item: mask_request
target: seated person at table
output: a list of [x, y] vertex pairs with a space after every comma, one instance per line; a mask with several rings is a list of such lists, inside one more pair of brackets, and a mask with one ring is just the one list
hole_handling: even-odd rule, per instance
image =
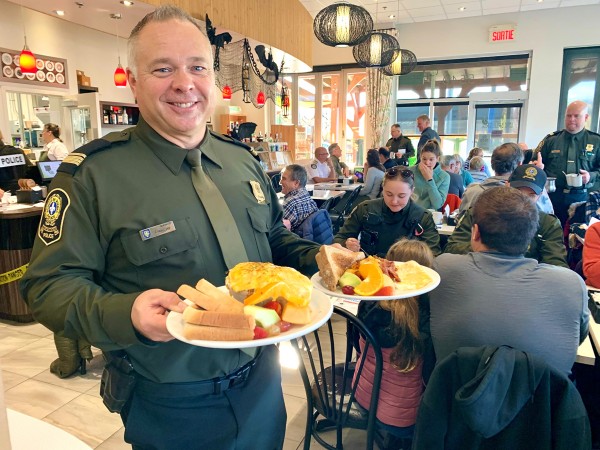
[[[374, 302], [366, 301], [360, 302], [357, 315], [372, 332], [382, 350], [383, 366], [376, 418], [385, 425], [404, 428], [415, 425], [417, 412], [424, 388], [423, 379], [423, 366], [426, 343], [430, 340], [428, 325], [425, 319], [429, 318], [427, 312], [421, 314], [422, 302], [424, 296]], [[402, 238], [391, 247], [385, 258], [396, 261], [408, 261], [413, 260], [426, 267], [431, 267], [433, 263], [433, 254], [424, 242]], [[368, 408], [372, 393], [373, 375], [375, 368], [374, 352], [369, 348], [360, 380], [356, 392], [356, 399], [361, 406]], [[358, 341], [362, 352], [365, 342], [363, 338]]]
[[463, 180], [464, 188], [468, 187], [474, 181], [471, 175], [468, 171], [463, 169], [464, 165], [464, 161], [460, 154], [456, 153], [455, 152], [454, 157], [456, 161], [456, 165], [454, 171], [456, 174], [460, 175]]
[[318, 210], [318, 207], [306, 189], [307, 173], [305, 168], [297, 164], [287, 165], [283, 172], [280, 182], [284, 196], [283, 209], [283, 220], [284, 224], [289, 230], [294, 231], [309, 215]]
[[335, 174], [338, 178], [341, 177], [349, 177], [349, 167], [343, 162], [341, 162], [339, 158], [342, 156], [342, 151], [338, 143], [332, 143], [328, 149], [329, 155], [329, 160], [331, 161]]
[[363, 172], [364, 176], [364, 185], [354, 204], [355, 205], [363, 202], [363, 201], [377, 198], [381, 190], [381, 184], [384, 176], [385, 168], [380, 162], [378, 150], [370, 149], [367, 153], [366, 163], [365, 163]]
[[398, 165], [399, 165], [395, 159], [391, 159], [390, 156], [390, 151], [385, 147], [380, 147], [378, 150], [380, 161], [380, 163], [384, 166], [385, 170], [387, 170]]
[[[484, 154], [483, 149], [482, 149], [478, 147], [475, 147], [470, 150], [467, 160], [463, 163], [463, 166], [464, 170], [470, 170], [471, 168], [471, 163], [470, 165], [471, 160], [475, 157], [479, 157], [483, 158]], [[491, 176], [491, 173], [489, 169], [485, 163], [483, 165], [483, 170], [487, 176], [487, 177]]]
[[308, 179], [311, 183], [315, 183], [337, 181], [337, 177], [331, 161], [328, 157], [328, 150], [324, 147], [317, 147], [315, 150], [315, 157], [306, 168], [308, 175]]
[[600, 289], [600, 222], [596, 222], [587, 229], [585, 236], [585, 240], [583, 248], [583, 272], [586, 278], [586, 284], [593, 287]]
[[471, 175], [475, 183], [480, 183], [486, 180], [488, 177], [484, 170], [485, 165], [482, 157], [476, 156], [470, 159], [468, 171]]
[[334, 238], [334, 243], [338, 243], [353, 251], [363, 250], [370, 255], [385, 256], [392, 245], [401, 238], [417, 239], [425, 242], [436, 256], [440, 253], [439, 235], [432, 217], [431, 213], [411, 200], [414, 188], [414, 173], [400, 165], [387, 171], [384, 176], [382, 197], [364, 202], [355, 207], [341, 229]]
[[439, 160], [442, 155], [439, 141], [432, 139], [426, 142], [424, 146], [420, 149], [420, 162], [408, 169], [414, 172], [416, 203], [427, 209], [437, 210], [441, 208], [447, 196], [450, 180], [450, 176], [440, 167]]
[[448, 194], [453, 194], [461, 198], [464, 192], [465, 187], [463, 181], [462, 177], [456, 172], [456, 168], [459, 164], [455, 159], [454, 155], [445, 155], [441, 158], [440, 162], [442, 169], [448, 173], [450, 177], [449, 187], [448, 190]]
[[539, 212], [534, 202], [524, 192], [503, 185], [483, 192], [473, 208], [473, 225], [471, 233], [472, 252], [465, 255], [444, 254], [435, 259], [434, 268], [441, 276], [441, 283], [430, 295], [430, 325], [434, 348], [438, 362], [460, 347], [475, 347], [485, 345], [507, 345], [534, 354], [568, 375], [575, 361], [578, 345], [587, 337], [589, 316], [587, 290], [580, 276], [568, 269], [542, 263], [524, 256], [539, 226]]
[[27, 189], [35, 185], [37, 180], [41, 182], [38, 171], [21, 149], [4, 143], [2, 134], [0, 131], [0, 188], [4, 191], [11, 191], [11, 194], [15, 195], [15, 192], [20, 189]]
[[[539, 221], [538, 228], [525, 253], [526, 257], [535, 259], [539, 262], [568, 268], [566, 251], [563, 239], [563, 232], [560, 222], [555, 216], [539, 211]], [[543, 191], [547, 178], [545, 172], [533, 165], [521, 165], [513, 172], [509, 179], [509, 185], [519, 190], [536, 202]], [[472, 208], [470, 207], [460, 219], [445, 248], [443, 253], [465, 254], [472, 251], [471, 242], [471, 230], [473, 222]]]

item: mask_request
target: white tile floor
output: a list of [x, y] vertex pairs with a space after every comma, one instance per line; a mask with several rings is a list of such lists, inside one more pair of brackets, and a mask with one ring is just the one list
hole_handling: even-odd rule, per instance
[[[104, 450], [120, 450], [132, 448], [123, 441], [124, 429], [119, 416], [111, 413], [105, 408], [99, 395], [99, 386], [103, 363], [99, 350], [94, 349], [95, 357], [88, 366], [87, 374], [83, 375], [77, 374], [67, 379], [60, 379], [49, 372], [49, 365], [57, 356], [52, 333], [40, 324], [19, 324], [12, 322], [0, 321], [0, 367], [2, 371], [6, 404], [9, 408], [40, 419], [59, 427], [76, 436], [93, 448]], [[298, 371], [283, 368], [283, 390], [288, 416], [286, 437], [284, 450], [302, 449], [306, 419], [306, 403], [303, 385]], [[344, 447], [350, 450], [364, 448], [364, 444], [362, 432], [352, 432], [352, 440]], [[313, 441], [311, 448], [322, 448], [319, 444]], [[340, 336], [344, 333], [340, 327]]]

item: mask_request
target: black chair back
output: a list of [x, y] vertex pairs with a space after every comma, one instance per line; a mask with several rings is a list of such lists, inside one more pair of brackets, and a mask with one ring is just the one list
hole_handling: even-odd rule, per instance
[[[376, 427], [376, 416], [383, 363], [382, 351], [370, 330], [355, 315], [335, 306], [332, 318], [318, 330], [291, 342], [300, 355], [300, 371], [307, 398], [307, 421], [304, 442], [304, 449], [309, 450], [312, 436], [324, 447], [330, 449], [342, 449], [342, 431], [345, 427], [366, 430], [367, 434], [366, 450], [373, 449]], [[368, 412], [355, 401], [355, 394], [364, 366], [366, 355], [371, 350], [375, 356], [375, 371], [373, 379], [373, 393]], [[341, 342], [336, 342], [333, 322], [340, 318], [345, 322], [346, 338]], [[355, 338], [359, 333], [364, 338], [365, 344], [362, 354], [358, 355], [354, 346]], [[335, 430], [335, 444], [328, 443], [321, 433], [330, 430]], [[339, 360], [339, 355], [345, 355]]]
[[281, 172], [278, 172], [271, 177], [271, 183], [276, 193], [277, 193], [281, 192], [282, 188], [281, 184], [280, 186], [281, 176], [282, 176]]
[[349, 215], [353, 208], [355, 202], [358, 197], [363, 186], [362, 185], [351, 191], [347, 192], [342, 198], [338, 205], [330, 211], [330, 215], [332, 220], [334, 236], [338, 231], [342, 227], [345, 220]]
[[336, 197], [331, 197], [323, 202], [320, 207], [320, 209], [323, 209], [329, 212], [334, 208], [335, 208], [341, 199], [341, 195]]

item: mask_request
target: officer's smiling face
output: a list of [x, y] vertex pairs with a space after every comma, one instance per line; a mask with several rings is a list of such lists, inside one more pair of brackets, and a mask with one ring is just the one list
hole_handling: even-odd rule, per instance
[[135, 74], [128, 68], [128, 80], [143, 117], [153, 129], [170, 142], [185, 148], [192, 148], [199, 144], [204, 136], [207, 121], [214, 109], [214, 89], [215, 83], [213, 67], [212, 51], [207, 38], [192, 24], [186, 21], [170, 20], [164, 22], [152, 22], [142, 29], [137, 38], [135, 58]]
[[383, 187], [383, 196], [386, 206], [393, 212], [399, 212], [407, 205], [413, 192], [413, 189], [407, 182], [399, 180], [385, 180]]

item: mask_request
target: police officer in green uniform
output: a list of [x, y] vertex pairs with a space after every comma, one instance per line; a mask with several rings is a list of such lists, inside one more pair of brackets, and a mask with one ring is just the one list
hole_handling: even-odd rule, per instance
[[363, 251], [370, 255], [384, 257], [393, 243], [402, 238], [423, 240], [431, 249], [434, 255], [441, 254], [439, 234], [430, 212], [412, 201], [411, 196], [414, 189], [414, 176], [413, 172], [400, 166], [390, 168], [385, 174], [382, 185], [382, 197], [360, 203], [352, 212], [338, 233], [334, 236], [334, 243], [338, 243], [353, 251]]
[[[556, 178], [556, 191], [549, 194], [556, 214], [563, 225], [567, 218], [568, 208], [573, 203], [587, 201], [588, 191], [598, 180], [598, 171], [600, 167], [600, 135], [584, 128], [588, 115], [588, 105], [581, 101], [574, 101], [568, 105], [565, 117], [565, 129], [550, 134], [543, 139], [536, 148], [536, 152], [541, 152], [544, 168], [548, 176]], [[568, 186], [565, 174], [582, 174], [582, 185], [578, 187]]]
[[[525, 257], [536, 259], [540, 262], [568, 268], [566, 251], [563, 241], [563, 232], [559, 221], [556, 216], [541, 212], [538, 205], [539, 219], [539, 227], [528, 248]], [[509, 179], [510, 186], [520, 190], [526, 194], [536, 203], [544, 188], [547, 178], [543, 170], [531, 164], [518, 166]], [[444, 249], [444, 253], [465, 254], [473, 251], [471, 247], [471, 229], [473, 225], [472, 208], [469, 208], [461, 218]]]
[[415, 150], [411, 140], [408, 138], [402, 135], [400, 124], [395, 124], [391, 126], [391, 138], [387, 141], [386, 146], [390, 152], [394, 153], [396, 157], [396, 161], [398, 165], [409, 166], [408, 158], [415, 155]]
[[[102, 381], [105, 402], [111, 411], [120, 411], [125, 427], [125, 439], [136, 449], [276, 449], [283, 447], [286, 419], [277, 349], [273, 346], [247, 349], [219, 349], [194, 346], [174, 339], [166, 328], [168, 311], [182, 312], [186, 304], [174, 293], [182, 283], [194, 285], [201, 277], [218, 286], [223, 285], [233, 250], [251, 261], [265, 261], [294, 266], [309, 274], [317, 271], [314, 257], [319, 247], [292, 234], [283, 225], [281, 208], [268, 178], [245, 145], [207, 131], [206, 123], [213, 111], [215, 83], [211, 45], [191, 16], [174, 6], [162, 6], [146, 16], [133, 30], [129, 40], [128, 80], [141, 111], [137, 126], [92, 142], [65, 158], [52, 184], [38, 232], [29, 269], [22, 282], [22, 291], [36, 319], [52, 330], [74, 339], [82, 337], [112, 356]], [[221, 209], [228, 222], [220, 225], [214, 217], [212, 200], [201, 195], [207, 186], [227, 204]], [[241, 240], [241, 246], [232, 250], [222, 238], [224, 228]], [[192, 159], [201, 153], [201, 167]]]

